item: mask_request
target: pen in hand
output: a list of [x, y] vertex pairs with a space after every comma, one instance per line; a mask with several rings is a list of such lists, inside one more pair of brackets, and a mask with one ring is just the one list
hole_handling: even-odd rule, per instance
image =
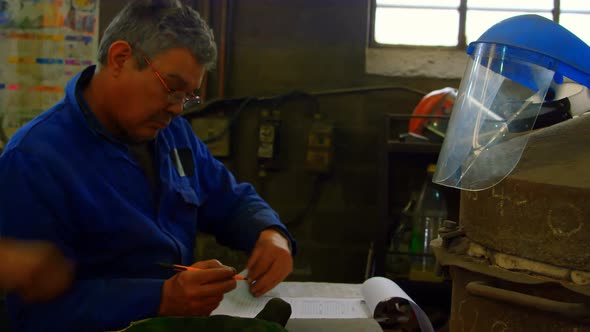
[[[172, 264], [168, 263], [158, 262], [157, 264], [164, 267], [171, 268], [178, 272], [187, 271], [199, 271], [204, 270], [199, 268], [188, 266], [177, 264]], [[233, 276], [233, 279], [238, 280], [248, 280], [247, 277], [242, 276], [242, 275], [237, 274]]]

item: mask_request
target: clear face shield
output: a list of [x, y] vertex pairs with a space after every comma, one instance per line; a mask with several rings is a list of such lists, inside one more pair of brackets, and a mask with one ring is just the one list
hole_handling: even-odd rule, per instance
[[433, 178], [434, 183], [466, 190], [482, 190], [493, 186], [505, 178], [517, 166], [528, 140], [528, 134], [533, 129], [547, 91], [552, 83], [555, 72], [525, 60], [531, 56], [544, 57], [540, 54], [527, 51], [511, 49], [503, 45], [481, 43], [475, 44], [466, 71], [462, 80]]

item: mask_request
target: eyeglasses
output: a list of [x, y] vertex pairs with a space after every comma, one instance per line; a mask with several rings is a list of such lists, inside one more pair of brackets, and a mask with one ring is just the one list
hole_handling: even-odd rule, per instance
[[174, 90], [170, 88], [160, 74], [154, 67], [147, 57], [141, 50], [137, 49], [151, 69], [167, 91], [168, 93], [168, 103], [173, 104], [181, 103], [183, 109], [192, 104], [200, 104], [200, 96], [193, 93], [186, 93], [188, 92]]

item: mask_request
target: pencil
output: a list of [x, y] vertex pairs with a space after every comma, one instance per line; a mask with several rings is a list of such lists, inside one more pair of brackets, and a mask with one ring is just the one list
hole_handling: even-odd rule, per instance
[[[194, 267], [177, 264], [173, 264], [167, 263], [158, 262], [157, 264], [165, 267], [172, 268], [176, 271], [178, 272], [187, 271], [198, 271], [202, 270], [202, 269]], [[246, 279], [248, 278], [241, 275], [237, 274], [233, 276], [233, 279], [238, 280], [248, 280]]]

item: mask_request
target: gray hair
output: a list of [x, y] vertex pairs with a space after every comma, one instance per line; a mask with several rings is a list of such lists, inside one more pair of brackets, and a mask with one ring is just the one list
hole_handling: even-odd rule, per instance
[[[217, 50], [212, 31], [197, 11], [181, 3], [177, 0], [138, 0], [130, 2], [118, 13], [105, 30], [98, 49], [98, 63], [106, 66], [109, 48], [114, 41], [121, 40], [127, 41], [134, 48], [138, 48], [150, 58], [173, 48], [186, 48], [193, 54], [199, 63], [209, 70], [214, 68], [217, 55]], [[139, 68], [143, 69], [147, 66], [140, 52], [134, 52]]]

